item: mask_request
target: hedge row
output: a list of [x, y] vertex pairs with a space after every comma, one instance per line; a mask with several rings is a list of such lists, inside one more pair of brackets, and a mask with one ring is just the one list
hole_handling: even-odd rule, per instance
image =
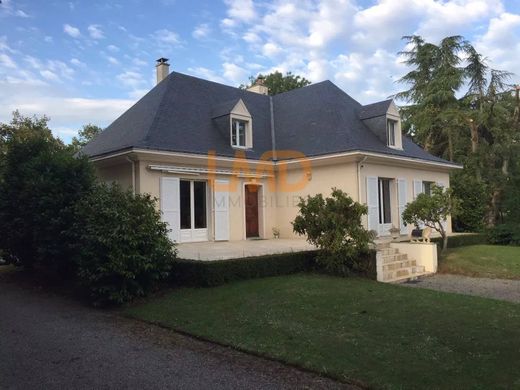
[[295, 273], [312, 271], [315, 267], [315, 258], [318, 251], [307, 251], [301, 252], [287, 253], [236, 259], [209, 261], [188, 260], [180, 259], [175, 261], [172, 277], [175, 285], [195, 286], [206, 287], [219, 285], [234, 281], [248, 279], [291, 274]]
[[[448, 248], [454, 248], [473, 245], [486, 244], [487, 242], [486, 236], [483, 234], [478, 233], [474, 234], [464, 234], [453, 236], [449, 236], [448, 243]], [[431, 239], [431, 241], [437, 243], [439, 251], [442, 247], [442, 237], [436, 237]]]
[[225, 260], [208, 261], [176, 259], [172, 275], [172, 282], [177, 285], [200, 287], [207, 287], [220, 285], [234, 281], [273, 276], [286, 275], [303, 272], [315, 272], [331, 274], [338, 276], [349, 276], [353, 275], [376, 279], [376, 260], [375, 251], [371, 251], [352, 263], [340, 274], [336, 272], [330, 272], [318, 266], [316, 262], [317, 250], [311, 251], [276, 254], [254, 257]]

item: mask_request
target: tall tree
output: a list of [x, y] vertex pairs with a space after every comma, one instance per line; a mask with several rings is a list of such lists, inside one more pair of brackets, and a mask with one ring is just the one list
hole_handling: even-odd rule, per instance
[[72, 137], [71, 145], [75, 151], [78, 151], [89, 142], [97, 135], [103, 131], [101, 127], [89, 123], [89, 124], [83, 126], [83, 127], [78, 133], [78, 137]]
[[280, 71], [276, 71], [266, 75], [259, 74], [257, 77], [253, 76], [249, 76], [250, 83], [247, 85], [242, 84], [239, 88], [245, 89], [255, 84], [256, 80], [259, 78], [263, 78], [263, 84], [267, 87], [269, 91], [269, 95], [275, 95], [284, 92], [303, 87], [312, 83], [303, 77], [298, 75], [295, 75], [288, 71], [284, 76]]

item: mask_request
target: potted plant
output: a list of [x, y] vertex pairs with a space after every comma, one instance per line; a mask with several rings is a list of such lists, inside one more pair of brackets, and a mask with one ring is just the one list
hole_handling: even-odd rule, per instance
[[389, 230], [391, 236], [394, 240], [400, 237], [400, 229], [392, 225], [392, 226]]

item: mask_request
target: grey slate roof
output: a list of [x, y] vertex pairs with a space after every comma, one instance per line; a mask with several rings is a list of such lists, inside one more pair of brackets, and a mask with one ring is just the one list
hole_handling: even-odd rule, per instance
[[391, 101], [385, 101], [366, 106], [362, 105], [329, 81], [321, 82], [270, 97], [178, 73], [173, 72], [83, 148], [82, 152], [92, 157], [132, 148], [206, 154], [211, 150], [222, 156], [235, 156], [235, 150], [231, 147], [228, 132], [218, 131], [215, 117], [227, 114], [241, 98], [252, 116], [253, 130], [253, 148], [246, 151], [246, 158], [259, 159], [264, 152], [272, 150], [270, 102], [272, 98], [276, 150], [295, 150], [310, 156], [352, 151], [366, 151], [446, 163], [450, 162], [431, 155], [403, 136], [403, 150], [396, 150], [388, 147], [370, 130], [365, 126], [360, 117], [372, 113], [386, 112]]
[[363, 106], [359, 112], [359, 119], [363, 120], [375, 117], [382, 116], [386, 114], [391, 103], [392, 99], [387, 100], [378, 102]]

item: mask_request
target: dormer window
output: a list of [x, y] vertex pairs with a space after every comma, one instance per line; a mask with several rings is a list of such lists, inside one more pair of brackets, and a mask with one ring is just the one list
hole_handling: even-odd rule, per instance
[[246, 148], [247, 144], [246, 139], [248, 122], [244, 120], [232, 119], [231, 140], [231, 146], [241, 148]]
[[397, 121], [391, 120], [387, 120], [387, 140], [388, 146], [393, 147], [397, 146], [396, 145], [396, 135]]

